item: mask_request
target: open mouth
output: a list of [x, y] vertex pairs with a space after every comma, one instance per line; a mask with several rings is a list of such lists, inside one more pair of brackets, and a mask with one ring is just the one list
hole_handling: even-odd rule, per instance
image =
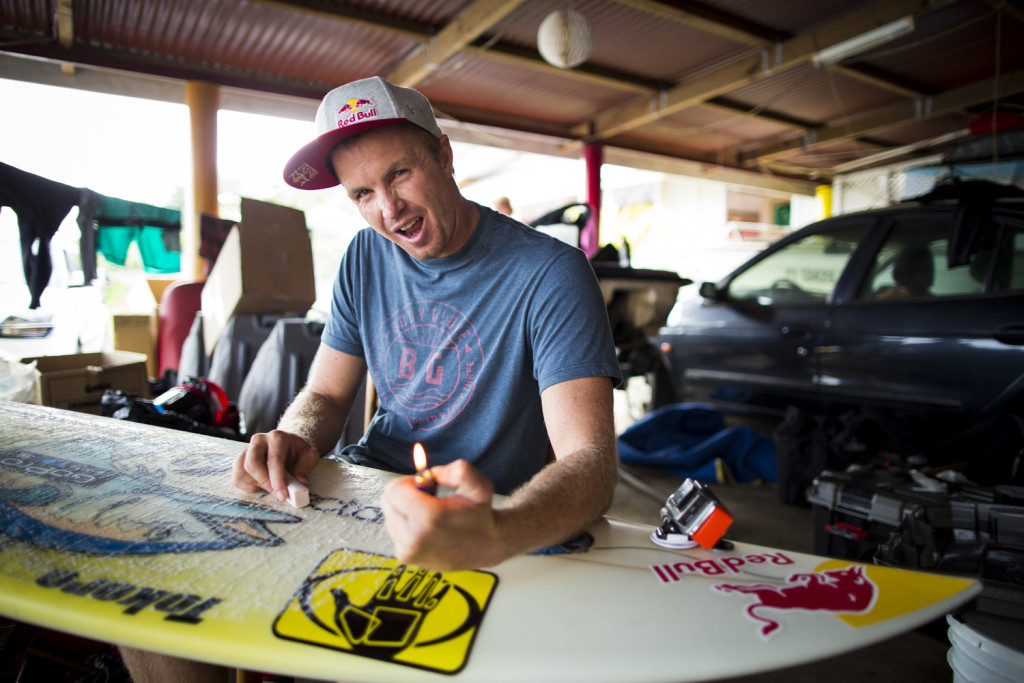
[[421, 233], [423, 226], [423, 222], [422, 218], [416, 218], [397, 229], [397, 233], [408, 239], [413, 239]]

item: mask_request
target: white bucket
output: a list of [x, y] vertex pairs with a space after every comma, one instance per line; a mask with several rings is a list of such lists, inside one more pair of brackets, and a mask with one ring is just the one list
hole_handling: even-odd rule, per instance
[[971, 611], [959, 618], [947, 614], [948, 634], [952, 646], [947, 655], [947, 659], [953, 671], [955, 683], [981, 682], [1004, 683], [1018, 683], [1024, 680], [1024, 651], [1018, 648], [1024, 645], [1024, 621]]

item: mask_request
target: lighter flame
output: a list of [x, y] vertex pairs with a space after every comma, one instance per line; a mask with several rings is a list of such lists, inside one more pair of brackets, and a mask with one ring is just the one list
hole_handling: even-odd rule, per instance
[[414, 466], [418, 472], [427, 468], [427, 462], [424, 449], [421, 444], [417, 442], [414, 446], [413, 451]]

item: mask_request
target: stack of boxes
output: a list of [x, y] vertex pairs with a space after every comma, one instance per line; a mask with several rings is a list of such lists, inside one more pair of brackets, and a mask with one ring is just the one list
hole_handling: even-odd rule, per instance
[[[202, 328], [206, 355], [211, 354], [232, 317], [266, 315], [304, 317], [316, 298], [311, 242], [302, 211], [243, 197], [241, 204], [242, 221], [230, 230], [202, 291]], [[35, 362], [40, 375], [37, 401], [43, 405], [99, 414], [102, 395], [108, 388], [150, 398], [149, 377], [158, 377], [157, 361], [158, 319], [154, 313], [113, 315], [113, 351], [21, 359], [25, 363]], [[157, 302], [163, 289], [170, 281], [163, 280], [150, 284]]]

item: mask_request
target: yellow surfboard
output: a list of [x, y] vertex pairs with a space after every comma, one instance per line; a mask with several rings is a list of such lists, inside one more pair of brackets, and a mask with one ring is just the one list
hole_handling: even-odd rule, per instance
[[323, 460], [311, 474], [310, 507], [295, 509], [266, 495], [247, 494], [230, 486], [230, 468], [241, 446], [236, 442], [35, 406], [0, 402], [0, 614], [13, 619], [110, 642], [267, 673], [366, 682], [423, 680], [424, 672], [470, 681], [685, 681], [743, 675], [824, 658], [900, 634], [950, 612], [981, 591], [975, 580], [870, 566], [738, 543], [729, 551], [671, 550], [653, 544], [649, 527], [606, 518], [567, 544], [510, 560], [488, 571], [432, 572], [394, 560], [379, 504], [382, 488], [393, 475]]

